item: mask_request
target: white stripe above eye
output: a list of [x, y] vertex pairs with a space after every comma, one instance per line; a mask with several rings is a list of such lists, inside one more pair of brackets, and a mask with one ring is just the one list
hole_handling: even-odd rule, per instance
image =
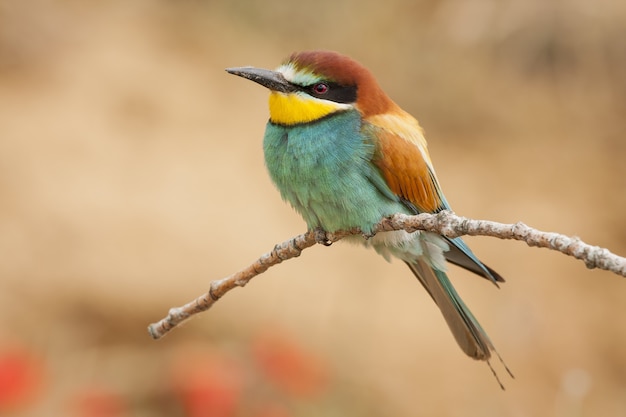
[[279, 66], [276, 71], [281, 73], [286, 80], [294, 84], [301, 86], [306, 86], [314, 84], [322, 80], [320, 77], [309, 71], [298, 69], [295, 67], [293, 63], [289, 63]]

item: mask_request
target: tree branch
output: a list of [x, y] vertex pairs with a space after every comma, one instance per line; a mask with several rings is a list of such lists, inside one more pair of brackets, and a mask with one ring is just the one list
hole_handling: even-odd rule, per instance
[[[550, 232], [544, 232], [530, 227], [520, 222], [513, 224], [506, 224], [484, 220], [476, 220], [464, 218], [447, 211], [434, 214], [421, 214], [414, 216], [398, 214], [383, 219], [373, 229], [373, 234], [386, 231], [403, 230], [410, 232], [420, 230], [437, 233], [452, 238], [466, 235], [475, 236], [486, 236], [523, 241], [532, 246], [552, 249], [583, 261], [588, 268], [599, 268], [626, 277], [626, 258], [620, 257], [603, 248], [587, 244], [578, 238]], [[253, 278], [285, 260], [300, 256], [303, 250], [318, 243], [328, 245], [347, 236], [363, 234], [358, 228], [328, 233], [318, 230], [313, 230], [277, 245], [270, 252], [263, 255], [248, 267], [225, 278], [211, 282], [209, 291], [195, 300], [180, 307], [170, 309], [166, 317], [148, 327], [148, 331], [153, 339], [159, 339], [175, 327], [192, 316], [208, 309], [226, 293], [236, 287], [243, 287]]]

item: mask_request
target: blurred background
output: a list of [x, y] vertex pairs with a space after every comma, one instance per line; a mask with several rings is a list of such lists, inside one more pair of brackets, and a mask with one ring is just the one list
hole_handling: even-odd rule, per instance
[[224, 72], [225, 67], [251, 65], [273, 69], [294, 50], [321, 48], [342, 51], [370, 68], [391, 97], [422, 122], [445, 194], [458, 215], [507, 222], [522, 221], [540, 229], [573, 235], [626, 255], [626, 3], [620, 1], [464, 0], [319, 1], [300, 5], [278, 1], [107, 1], [0, 0], [0, 416], [215, 416], [219, 417], [378, 416], [624, 416], [626, 405], [626, 281], [557, 253], [490, 238], [466, 238], [476, 253], [508, 280], [500, 290], [452, 266], [451, 278], [516, 376], [512, 381], [497, 361], [493, 363], [508, 390], [502, 393], [486, 365], [467, 358], [456, 345], [436, 306], [402, 263], [388, 263], [366, 250], [346, 244], [316, 247], [254, 279], [245, 289], [235, 289], [208, 311], [157, 342], [148, 337], [146, 325], [208, 290], [209, 282], [240, 270], [276, 244], [306, 230], [303, 221], [282, 201], [265, 173], [261, 143], [267, 116], [267, 90]]

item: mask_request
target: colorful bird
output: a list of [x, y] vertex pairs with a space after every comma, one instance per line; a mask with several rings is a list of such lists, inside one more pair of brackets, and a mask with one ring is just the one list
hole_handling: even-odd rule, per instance
[[[308, 51], [295, 53], [274, 71], [250, 67], [228, 68], [228, 72], [256, 82], [270, 89], [269, 107], [270, 118], [266, 128], [263, 144], [266, 164], [271, 178], [282, 195], [305, 220], [309, 228], [330, 232], [358, 227], [367, 235], [382, 218], [397, 213], [412, 214], [437, 212], [450, 209], [437, 180], [422, 129], [415, 118], [403, 110], [385, 94], [370, 71], [349, 57], [330, 51]], [[446, 275], [446, 261], [464, 268], [496, 284], [505, 281], [500, 275], [479, 261], [461, 238], [451, 239], [434, 233], [395, 231], [377, 234], [369, 239], [354, 237], [386, 258], [397, 257], [406, 263], [438, 306], [461, 349], [472, 358], [489, 362], [494, 346], [485, 332], [459, 296]]]

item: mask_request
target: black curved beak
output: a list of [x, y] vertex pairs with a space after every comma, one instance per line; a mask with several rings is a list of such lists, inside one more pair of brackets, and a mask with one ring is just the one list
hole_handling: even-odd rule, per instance
[[281, 73], [269, 70], [250, 67], [237, 67], [235, 68], [227, 68], [226, 71], [231, 74], [245, 78], [255, 82], [273, 91], [284, 93], [290, 93], [298, 90], [294, 86], [285, 79]]

